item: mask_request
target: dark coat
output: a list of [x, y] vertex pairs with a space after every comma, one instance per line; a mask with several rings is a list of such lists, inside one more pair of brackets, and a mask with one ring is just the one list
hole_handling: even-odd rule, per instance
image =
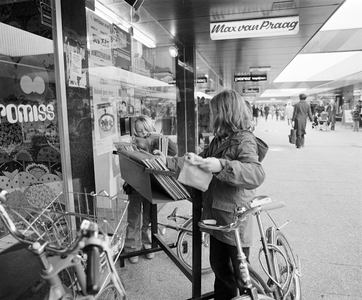
[[306, 129], [307, 117], [312, 123], [312, 117], [311, 108], [309, 104], [304, 100], [300, 100], [299, 102], [295, 104], [294, 109], [292, 120], [293, 122], [294, 120], [294, 129], [298, 130], [295, 134], [300, 135], [306, 134]]
[[[207, 191], [203, 192], [203, 208], [202, 219], [215, 219], [219, 225], [225, 225], [233, 222], [233, 217], [236, 207], [249, 207], [249, 203], [256, 195], [256, 188], [262, 184], [265, 178], [265, 174], [263, 168], [258, 160], [258, 153], [256, 140], [253, 135], [247, 132], [242, 132], [234, 134], [223, 143], [215, 137], [208, 148], [198, 155], [205, 158], [213, 156], [219, 158], [223, 168], [220, 173], [214, 175]], [[241, 232], [241, 240], [244, 247], [251, 246], [252, 236], [252, 224], [251, 215], [245, 219]], [[230, 245], [235, 245], [234, 232], [226, 233], [219, 231], [207, 231], [219, 240]], [[228, 147], [220, 153], [216, 154], [217, 150], [225, 143], [229, 143]]]

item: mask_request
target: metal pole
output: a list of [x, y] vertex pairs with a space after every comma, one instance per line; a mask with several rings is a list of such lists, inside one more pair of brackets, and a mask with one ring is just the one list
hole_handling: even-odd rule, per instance
[[[56, 90], [57, 108], [59, 127], [60, 148], [63, 180], [63, 191], [65, 195], [66, 207], [67, 211], [74, 212], [74, 203], [72, 179], [71, 164], [69, 153], [70, 153], [67, 107], [66, 86], [66, 80], [63, 41], [62, 19], [61, 10], [61, 0], [52, 0], [52, 15], [54, 51], [54, 58], [55, 70], [54, 70]], [[72, 229], [76, 228], [74, 223], [72, 221]]]

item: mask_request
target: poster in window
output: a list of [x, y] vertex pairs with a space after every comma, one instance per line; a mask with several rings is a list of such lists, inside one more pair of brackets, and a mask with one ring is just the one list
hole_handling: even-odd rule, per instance
[[117, 25], [113, 24], [112, 27], [112, 62], [114, 66], [127, 70], [130, 70], [131, 62], [131, 51], [130, 34], [117, 26]]
[[87, 10], [87, 27], [89, 46], [89, 67], [95, 67], [112, 66], [111, 40], [111, 24], [91, 11]]

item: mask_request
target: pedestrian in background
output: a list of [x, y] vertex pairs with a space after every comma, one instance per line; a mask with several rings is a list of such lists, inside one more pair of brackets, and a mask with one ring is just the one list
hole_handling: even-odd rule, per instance
[[[314, 109], [314, 114], [317, 114], [318, 121], [318, 125], [323, 125], [323, 121], [320, 120], [321, 116], [321, 113], [325, 111], [325, 108], [323, 100], [319, 100], [319, 102]], [[321, 126], [318, 126], [320, 130], [322, 130]]]
[[333, 99], [331, 99], [326, 109], [326, 111], [328, 114], [328, 118], [327, 125], [331, 127], [330, 128], [331, 130], [335, 130], [336, 114], [336, 110], [335, 103]]
[[266, 120], [267, 121], [270, 109], [267, 103], [264, 108], [265, 121]]
[[298, 148], [304, 147], [305, 141], [306, 127], [307, 119], [308, 117], [311, 122], [313, 121], [312, 117], [311, 108], [309, 104], [305, 101], [307, 97], [305, 94], [300, 94], [299, 97], [300, 101], [299, 102], [295, 104], [294, 109], [292, 120], [294, 129], [296, 130], [297, 139], [296, 140], [296, 148], [300, 149]]
[[294, 109], [294, 108], [291, 104], [291, 102], [288, 102], [286, 107], [285, 108], [285, 112], [288, 124], [288, 125], [292, 125], [292, 120]]
[[353, 123], [353, 132], [358, 132], [359, 130], [360, 115], [360, 107], [357, 105], [356, 105], [351, 112]]
[[253, 119], [255, 123], [256, 126], [258, 123], [259, 110], [258, 107], [254, 101], [252, 108]]

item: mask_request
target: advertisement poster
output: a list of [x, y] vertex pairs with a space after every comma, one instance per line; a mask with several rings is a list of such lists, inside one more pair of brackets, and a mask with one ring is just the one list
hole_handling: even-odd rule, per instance
[[118, 96], [118, 88], [117, 81], [105, 77], [99, 76], [95, 76], [92, 71], [91, 73], [90, 71], [90, 83], [92, 90], [93, 100], [95, 104], [108, 102], [114, 100], [114, 98]]
[[114, 66], [118, 67], [123, 69], [130, 70], [131, 64], [131, 51], [130, 34], [114, 24], [112, 26], [112, 61]]
[[85, 54], [86, 50], [83, 43], [65, 35], [65, 48], [67, 63], [67, 69], [68, 67], [67, 73], [68, 77], [67, 80], [70, 87], [86, 88], [86, 74], [84, 69], [83, 71], [83, 65], [85, 62]]
[[89, 46], [89, 68], [95, 67], [112, 66], [111, 36], [111, 24], [97, 15], [91, 11], [87, 10], [87, 26]]
[[94, 121], [95, 127], [96, 147], [97, 155], [100, 155], [114, 151], [113, 150], [113, 141], [117, 139], [118, 135], [117, 124], [118, 124], [117, 117], [116, 106], [116, 102], [109, 102], [107, 103], [97, 104], [94, 112], [95, 122]]

